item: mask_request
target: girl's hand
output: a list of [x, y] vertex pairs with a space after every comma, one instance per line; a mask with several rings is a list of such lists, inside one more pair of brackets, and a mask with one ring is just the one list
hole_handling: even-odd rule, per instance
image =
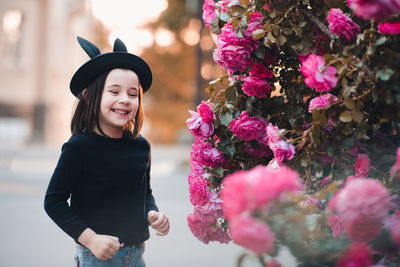
[[118, 238], [113, 236], [105, 235], [99, 235], [89, 228], [86, 228], [78, 238], [78, 242], [88, 248], [98, 259], [103, 260], [107, 260], [113, 257], [124, 244], [120, 244]]
[[105, 235], [96, 235], [91, 238], [87, 244], [87, 247], [98, 259], [103, 260], [107, 260], [113, 257], [123, 245], [119, 243], [119, 239], [117, 237]]
[[164, 213], [152, 210], [148, 212], [148, 220], [150, 224], [153, 229], [157, 230], [157, 233], [155, 233], [159, 236], [163, 236], [168, 234], [170, 227], [169, 219], [168, 218]]

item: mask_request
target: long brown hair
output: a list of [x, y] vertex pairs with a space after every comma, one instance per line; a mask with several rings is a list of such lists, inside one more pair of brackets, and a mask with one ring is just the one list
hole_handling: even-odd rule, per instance
[[[89, 84], [87, 88], [80, 93], [77, 98], [77, 102], [71, 122], [71, 130], [72, 134], [77, 134], [85, 132], [94, 132], [94, 129], [97, 127], [101, 134], [107, 136], [100, 127], [99, 119], [100, 115], [100, 107], [102, 95], [104, 88], [105, 82], [110, 70], [98, 76], [94, 81]], [[135, 119], [127, 123], [123, 128], [124, 132], [124, 136], [129, 136], [134, 139], [139, 136], [143, 123], [144, 116], [143, 103], [142, 105], [143, 91], [141, 85], [139, 85], [138, 107]]]

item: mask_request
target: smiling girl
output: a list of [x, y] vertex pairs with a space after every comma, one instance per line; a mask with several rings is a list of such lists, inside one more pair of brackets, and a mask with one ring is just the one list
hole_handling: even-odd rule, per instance
[[60, 158], [49, 183], [44, 202], [45, 210], [58, 226], [76, 241], [77, 245], [75, 259], [75, 266], [130, 266], [145, 267], [143, 257], [144, 243], [149, 237], [148, 224], [156, 230], [158, 235], [167, 235], [170, 225], [166, 215], [158, 211], [150, 185], [150, 144], [140, 134], [144, 116], [142, 102], [143, 93], [149, 89], [152, 81], [152, 73], [147, 63], [140, 58], [127, 52], [125, 45], [118, 39], [114, 42], [114, 52], [101, 54], [98, 48], [83, 38], [78, 37], [78, 41], [91, 59], [78, 69], [70, 83], [71, 92], [79, 99], [71, 123], [72, 136], [63, 146]]

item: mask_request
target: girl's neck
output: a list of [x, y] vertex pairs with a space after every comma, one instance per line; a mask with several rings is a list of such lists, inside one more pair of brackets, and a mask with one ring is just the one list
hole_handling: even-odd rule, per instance
[[[109, 129], [102, 127], [102, 130], [105, 135], [111, 138], [122, 138], [123, 136], [123, 129]], [[95, 127], [94, 130], [94, 132], [100, 135], [103, 135], [98, 128], [99, 127]]]

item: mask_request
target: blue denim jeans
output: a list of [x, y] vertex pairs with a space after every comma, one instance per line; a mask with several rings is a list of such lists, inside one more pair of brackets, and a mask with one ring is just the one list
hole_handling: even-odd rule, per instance
[[95, 257], [91, 251], [87, 248], [83, 246], [76, 244], [75, 267], [146, 267], [145, 263], [143, 259], [144, 247], [144, 242], [140, 246], [136, 247], [125, 247], [120, 248], [116, 255], [110, 259], [105, 261], [99, 259]]

